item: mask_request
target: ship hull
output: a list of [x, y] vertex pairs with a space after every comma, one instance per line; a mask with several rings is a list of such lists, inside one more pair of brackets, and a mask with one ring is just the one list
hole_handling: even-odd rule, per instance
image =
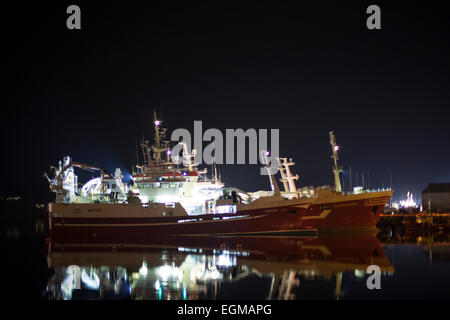
[[251, 214], [217, 215], [206, 215], [178, 217], [153, 217], [147, 218], [143, 217], [123, 218], [114, 217], [84, 218], [52, 218], [50, 232], [52, 239], [68, 239], [77, 238], [87, 243], [110, 239], [119, 236], [132, 240], [147, 240], [169, 236], [242, 236], [246, 237], [259, 236], [312, 236], [317, 235], [317, 230], [313, 228], [305, 228], [295, 217], [289, 216], [284, 217], [271, 214]]
[[335, 199], [309, 200], [289, 200], [276, 202], [268, 207], [258, 208], [240, 208], [236, 214], [209, 214], [193, 216], [184, 215], [175, 209], [174, 215], [168, 216], [163, 216], [155, 209], [134, 205], [100, 204], [68, 204], [52, 203], [49, 207], [48, 218], [49, 232], [51, 237], [56, 240], [71, 239], [75, 238], [88, 243], [94, 241], [122, 236], [130, 240], [143, 240], [166, 236], [233, 236], [248, 237], [313, 236], [319, 233], [360, 231], [369, 231], [376, 232], [376, 225], [378, 218], [391, 192], [379, 192], [370, 195], [347, 197], [343, 196]]

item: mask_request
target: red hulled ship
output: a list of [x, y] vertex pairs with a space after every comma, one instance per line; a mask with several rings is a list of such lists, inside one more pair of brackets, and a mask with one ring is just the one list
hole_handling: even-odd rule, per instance
[[[242, 237], [281, 236], [310, 236], [319, 233], [349, 231], [374, 231], [379, 216], [392, 193], [391, 189], [371, 191], [356, 189], [352, 192], [342, 192], [340, 181], [337, 150], [334, 135], [330, 131], [330, 143], [333, 150], [335, 187], [297, 189], [294, 182], [298, 177], [291, 174], [289, 168], [294, 162], [285, 158], [279, 158], [281, 181], [284, 185], [284, 192], [280, 191], [274, 175], [270, 175], [272, 191], [265, 194], [246, 194], [235, 188], [225, 188], [216, 175], [208, 180], [200, 180], [200, 175], [207, 171], [198, 172], [196, 165], [189, 160], [193, 155], [186, 156], [187, 161], [180, 167], [171, 162], [168, 146], [158, 142], [163, 140], [164, 130], [159, 129], [160, 121], [155, 119], [156, 140], [153, 159], [148, 151], [147, 143], [143, 145], [145, 151], [144, 161], [133, 175], [134, 185], [130, 188], [122, 182], [121, 172], [117, 168], [114, 176], [106, 174], [103, 169], [73, 162], [67, 156], [55, 171], [55, 178], [49, 180], [51, 190], [57, 193], [56, 201], [48, 205], [48, 226], [51, 237], [55, 239], [76, 238], [87, 242], [103, 238], [108, 239], [121, 233], [131, 239], [135, 237], [144, 238], [187, 235], [192, 236], [238, 236]], [[101, 171], [101, 177], [90, 181], [78, 190], [76, 177], [73, 172], [74, 165], [85, 169]], [[163, 154], [167, 154], [167, 159], [163, 159]]]

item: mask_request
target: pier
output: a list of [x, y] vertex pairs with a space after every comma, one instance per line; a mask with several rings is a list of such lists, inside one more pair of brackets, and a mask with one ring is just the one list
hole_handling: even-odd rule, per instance
[[426, 213], [422, 212], [417, 214], [380, 214], [377, 225], [378, 228], [382, 229], [391, 226], [402, 225], [406, 225], [418, 227], [443, 227], [450, 228], [450, 213]]

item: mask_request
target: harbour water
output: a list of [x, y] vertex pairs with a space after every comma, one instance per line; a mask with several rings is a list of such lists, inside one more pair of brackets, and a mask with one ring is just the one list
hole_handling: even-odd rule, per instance
[[[450, 236], [446, 234], [408, 234], [390, 231], [386, 233], [371, 234], [363, 233], [324, 235], [306, 238], [296, 237], [224, 237], [220, 238], [202, 237], [177, 237], [130, 243], [124, 239], [116, 238], [107, 243], [54, 243], [42, 233], [41, 221], [37, 219], [23, 227], [2, 225], [2, 238], [6, 239], [6, 265], [15, 276], [6, 280], [11, 297], [56, 300], [116, 299], [129, 300], [170, 300], [261, 299], [282, 300], [295, 299], [344, 300], [365, 299], [444, 299], [450, 297]], [[380, 289], [369, 289], [367, 284], [371, 273], [366, 272], [370, 265], [378, 266], [381, 272]]]

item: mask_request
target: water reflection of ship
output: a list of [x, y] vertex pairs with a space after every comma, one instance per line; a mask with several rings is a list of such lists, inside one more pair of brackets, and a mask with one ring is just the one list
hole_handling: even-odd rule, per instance
[[[97, 298], [118, 297], [113, 293], [121, 291], [127, 297], [137, 299], [237, 299], [241, 298], [270, 299], [293, 299], [313, 295], [314, 286], [327, 286], [326, 298], [342, 298], [341, 286], [346, 277], [363, 278], [367, 267], [374, 264], [378, 265], [383, 273], [393, 273], [394, 269], [384, 255], [375, 237], [366, 235], [352, 237], [334, 236], [315, 238], [199, 238], [179, 238], [158, 243], [84, 244], [65, 244], [51, 243], [48, 258], [49, 267], [55, 268], [55, 274], [49, 282], [48, 291], [53, 298], [74, 298], [69, 284], [74, 282], [73, 269], [79, 267], [78, 275], [85, 274], [85, 279], [81, 278], [81, 285], [75, 288], [76, 297], [84, 297], [80, 295], [83, 285], [86, 292], [97, 291]], [[92, 279], [86, 285], [86, 279]], [[97, 276], [99, 280], [95, 286]]]

